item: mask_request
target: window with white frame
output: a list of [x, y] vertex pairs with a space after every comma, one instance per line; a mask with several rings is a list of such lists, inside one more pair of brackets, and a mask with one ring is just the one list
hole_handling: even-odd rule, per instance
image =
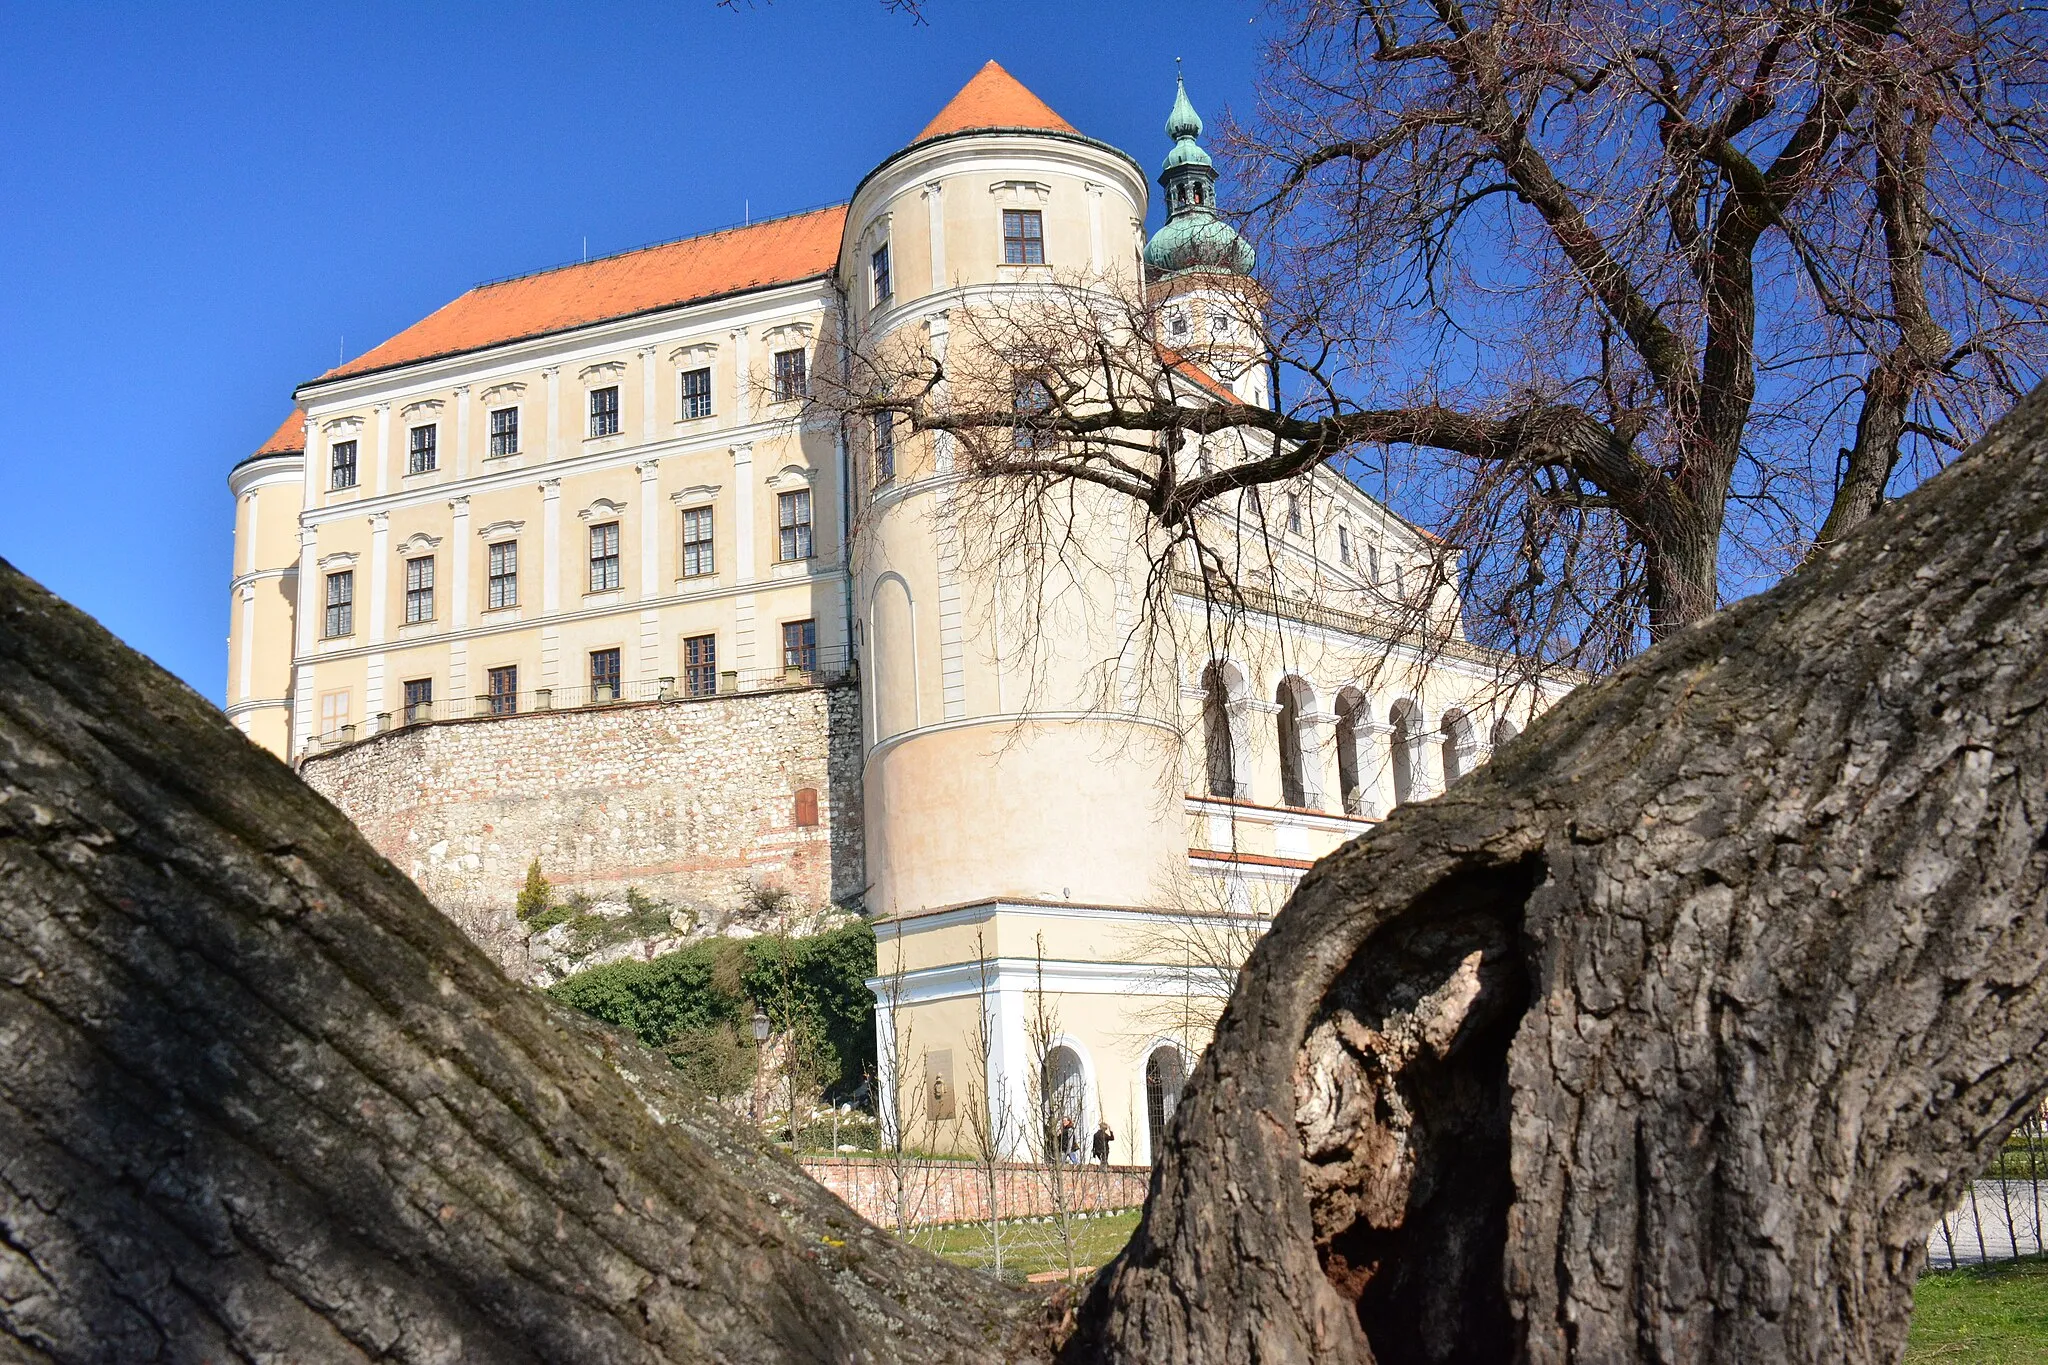
[[786, 623], [782, 627], [784, 664], [784, 669], [811, 672], [816, 670], [816, 631], [814, 618]]
[[888, 243], [884, 242], [874, 250], [871, 256], [872, 307], [880, 308], [891, 300], [893, 290], [891, 271], [890, 249]]
[[887, 411], [873, 413], [874, 482], [878, 485], [890, 482], [894, 475], [894, 447], [895, 413]]
[[590, 390], [588, 397], [589, 412], [588, 425], [588, 435], [593, 438], [615, 435], [620, 429], [619, 389], [616, 385]]
[[775, 352], [773, 356], [773, 386], [774, 400], [778, 402], [796, 401], [805, 397], [808, 393], [806, 352], [800, 347]]
[[489, 433], [488, 454], [492, 457], [500, 457], [515, 454], [519, 451], [519, 408], [514, 406], [491, 410], [489, 414]]
[[590, 526], [589, 537], [589, 591], [594, 593], [617, 590], [621, 585], [620, 548], [620, 526], [617, 521]]
[[710, 575], [715, 572], [714, 511], [709, 506], [686, 509], [682, 512], [681, 563], [681, 576], [686, 578]]
[[710, 416], [713, 410], [711, 380], [711, 371], [708, 366], [682, 371], [680, 378], [680, 414], [683, 419], [692, 420]]
[[429, 555], [406, 560], [405, 623], [411, 624], [433, 620], [434, 613], [435, 556]]
[[1287, 528], [1290, 533], [1300, 534], [1302, 530], [1302, 522], [1300, 501], [1297, 495], [1290, 493], [1287, 497], [1286, 507], [1287, 517]]
[[1043, 264], [1045, 260], [1042, 219], [1040, 210], [1004, 210], [1002, 215], [1003, 237], [1003, 260], [1005, 264]]
[[353, 628], [353, 570], [343, 570], [326, 574], [326, 591], [323, 635], [329, 639], [351, 635]]
[[414, 475], [435, 471], [437, 467], [437, 424], [428, 424], [410, 428], [409, 437], [407, 474]]
[[803, 560], [813, 557], [812, 495], [808, 488], [778, 494], [779, 558], [785, 562]]
[[355, 440], [334, 442], [330, 449], [330, 490], [341, 490], [355, 487], [358, 481], [357, 444]]
[[489, 668], [487, 676], [489, 714], [496, 715], [509, 715], [517, 713], [518, 670], [516, 665]]
[[1338, 535], [1338, 545], [1340, 562], [1347, 566], [1351, 565], [1353, 561], [1351, 539], [1348, 526], [1341, 524], [1337, 527]]
[[518, 602], [517, 583], [517, 545], [515, 541], [494, 542], [488, 546], [487, 601], [489, 609], [500, 609], [516, 606]]
[[348, 688], [322, 694], [320, 698], [321, 710], [319, 736], [324, 739], [335, 739], [348, 724], [351, 708], [351, 693]]

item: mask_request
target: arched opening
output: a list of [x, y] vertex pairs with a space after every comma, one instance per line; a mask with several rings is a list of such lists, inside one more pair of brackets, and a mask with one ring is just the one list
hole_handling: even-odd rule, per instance
[[[1086, 1093], [1084, 1068], [1078, 1054], [1069, 1046], [1061, 1045], [1050, 1048], [1045, 1057], [1042, 1077], [1043, 1119], [1047, 1151], [1076, 1157], [1083, 1151], [1086, 1138], [1084, 1106]], [[1060, 1137], [1063, 1128], [1069, 1128], [1072, 1134], [1071, 1145]]]
[[1461, 710], [1453, 709], [1446, 712], [1441, 725], [1442, 743], [1442, 765], [1446, 785], [1465, 775], [1474, 764], [1477, 752], [1476, 737], [1470, 720]]
[[919, 717], [915, 658], [914, 609], [907, 585], [892, 573], [878, 582], [873, 591], [868, 666], [873, 679], [871, 690], [874, 698], [875, 737], [878, 741], [917, 727]]
[[1519, 735], [1519, 730], [1510, 719], [1503, 717], [1492, 728], [1490, 744], [1497, 749]]
[[1155, 1162], [1163, 1150], [1167, 1130], [1185, 1085], [1186, 1077], [1185, 1059], [1178, 1048], [1169, 1043], [1154, 1049], [1148, 1056], [1145, 1067], [1145, 1081], [1149, 1150]]
[[1209, 795], [1232, 799], [1241, 795], [1237, 772], [1237, 758], [1233, 741], [1229, 708], [1231, 699], [1230, 677], [1223, 662], [1211, 662], [1203, 673], [1203, 723], [1206, 788]]
[[1284, 679], [1274, 697], [1280, 708], [1276, 718], [1281, 784], [1281, 805], [1297, 807], [1307, 805], [1306, 798], [1300, 735], [1301, 702], [1299, 684], [1293, 679]]
[[1336, 711], [1337, 716], [1336, 739], [1339, 787], [1342, 809], [1348, 815], [1357, 816], [1365, 814], [1360, 772], [1359, 731], [1367, 716], [1365, 699], [1356, 689], [1346, 688], [1338, 695]]
[[1398, 805], [1409, 800], [1415, 792], [1417, 775], [1414, 771], [1414, 744], [1420, 724], [1420, 709], [1411, 701], [1404, 699], [1395, 703], [1390, 713], [1390, 754], [1394, 803]]

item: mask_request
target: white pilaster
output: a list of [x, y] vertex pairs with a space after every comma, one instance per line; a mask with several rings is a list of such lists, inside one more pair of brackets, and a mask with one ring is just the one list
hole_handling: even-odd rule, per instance
[[561, 553], [560, 479], [547, 479], [540, 484], [543, 497], [541, 572], [543, 614], [551, 617], [560, 611], [560, 603], [558, 563]]
[[551, 461], [560, 458], [560, 420], [559, 367], [547, 366], [542, 371], [546, 387], [546, 439], [545, 446], [547, 457]]
[[258, 567], [257, 562], [258, 520], [260, 508], [260, 500], [254, 491], [244, 495], [247, 508], [245, 531], [247, 552], [244, 559], [243, 573], [254, 573]]
[[374, 456], [373, 489], [374, 494], [382, 494], [387, 490], [388, 466], [390, 459], [390, 439], [391, 427], [389, 403], [377, 403], [374, 408], [377, 419], [376, 447]]
[[255, 627], [255, 585], [245, 583], [238, 591], [241, 622], [241, 632], [238, 661], [237, 700], [247, 701], [252, 694], [251, 677], [254, 659], [253, 651]]
[[1104, 271], [1104, 247], [1102, 205], [1105, 186], [1095, 182], [1085, 182], [1089, 216], [1090, 242], [1090, 275], [1099, 277]]
[[734, 380], [735, 387], [734, 410], [736, 424], [744, 424], [751, 421], [750, 363], [749, 332], [747, 328], [734, 329], [729, 335], [733, 348]]
[[388, 554], [388, 515], [379, 511], [370, 517], [371, 541], [368, 590], [369, 594], [369, 628], [368, 641], [372, 644], [383, 643], [386, 633]]
[[734, 493], [735, 582], [750, 583], [756, 579], [755, 548], [756, 535], [754, 479], [751, 470], [751, 446], [747, 442], [731, 446]]
[[1304, 806], [1316, 809], [1328, 809], [1326, 774], [1330, 769], [1324, 757], [1329, 751], [1338, 717], [1332, 712], [1302, 712], [1297, 715], [1296, 722], [1301, 758], [1301, 773]]
[[470, 387], [465, 385], [455, 387], [453, 399], [456, 414], [455, 435], [455, 476], [459, 479], [466, 477], [469, 469], [471, 413], [469, 401]]
[[930, 266], [930, 290], [935, 293], [942, 290], [946, 283], [946, 265], [944, 227], [942, 208], [942, 183], [934, 181], [924, 185], [923, 194], [927, 207]]
[[659, 460], [646, 460], [636, 466], [640, 479], [640, 510], [636, 552], [641, 569], [639, 595], [643, 602], [658, 596], [662, 547], [661, 522], [657, 509]]
[[453, 514], [453, 529], [450, 550], [452, 588], [451, 617], [452, 628], [459, 631], [467, 625], [470, 599], [469, 578], [472, 548], [469, 542], [469, 499], [466, 495], [453, 498], [449, 504]]
[[642, 414], [641, 437], [642, 441], [653, 441], [656, 434], [656, 348], [644, 347], [639, 350], [642, 385], [641, 410]]

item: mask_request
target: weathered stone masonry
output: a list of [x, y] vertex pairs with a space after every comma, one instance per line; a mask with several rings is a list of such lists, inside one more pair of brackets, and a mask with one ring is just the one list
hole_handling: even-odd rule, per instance
[[[857, 900], [864, 889], [858, 689], [845, 684], [423, 724], [311, 756], [302, 765], [305, 779], [350, 817], [377, 849], [410, 874], [430, 899], [461, 923], [508, 919], [530, 860], [536, 857], [559, 891], [617, 900], [632, 886], [656, 898], [708, 910], [715, 921], [746, 907], [753, 886], [782, 887], [812, 909]], [[816, 792], [817, 824], [798, 825], [798, 792]]]

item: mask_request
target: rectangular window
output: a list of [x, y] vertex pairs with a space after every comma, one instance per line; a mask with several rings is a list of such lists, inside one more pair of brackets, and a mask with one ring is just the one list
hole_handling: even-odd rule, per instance
[[589, 544], [589, 592], [617, 591], [621, 584], [619, 523], [611, 522], [590, 527]]
[[1041, 211], [1036, 210], [1003, 210], [1003, 259], [1005, 264], [1044, 264], [1044, 252]]
[[894, 412], [878, 412], [873, 415], [874, 467], [874, 481], [878, 485], [890, 482], [894, 474], [894, 436], [895, 416]]
[[1338, 528], [1338, 544], [1340, 561], [1347, 566], [1352, 565], [1352, 550], [1349, 530], [1347, 526], [1340, 524]]
[[321, 695], [320, 737], [329, 740], [336, 738], [344, 727], [348, 725], [351, 706], [351, 694], [348, 688]]
[[773, 361], [774, 401], [780, 402], [800, 400], [807, 395], [806, 352], [800, 348], [774, 352]]
[[437, 423], [410, 428], [407, 473], [413, 475], [434, 471], [437, 467]]
[[810, 559], [813, 554], [812, 498], [808, 488], [778, 495], [779, 543], [779, 558], [784, 562]]
[[516, 406], [491, 410], [489, 414], [489, 439], [488, 452], [491, 457], [509, 456], [519, 451], [519, 410]]
[[1052, 393], [1046, 381], [1038, 376], [1024, 375], [1016, 378], [1013, 402], [1013, 439], [1015, 447], [1020, 450], [1037, 449], [1049, 444], [1052, 436], [1046, 429], [1046, 420], [1054, 406]]
[[712, 415], [711, 370], [707, 367], [685, 371], [680, 375], [681, 392], [680, 408], [682, 419], [697, 419]]
[[518, 602], [517, 583], [517, 544], [511, 540], [489, 544], [488, 551], [487, 603], [489, 609], [498, 609], [516, 606]]
[[686, 577], [706, 576], [715, 572], [714, 542], [714, 515], [712, 507], [688, 509], [682, 512], [682, 539], [681, 576]]
[[323, 634], [329, 638], [343, 637], [352, 634], [353, 585], [353, 570], [344, 570], [326, 574], [326, 598], [324, 628]]
[[403, 682], [405, 724], [411, 724], [432, 719], [433, 687], [431, 679], [419, 679]]
[[1370, 582], [1376, 586], [1381, 583], [1381, 568], [1379, 551], [1377, 547], [1369, 546], [1367, 552]]
[[782, 626], [784, 670], [798, 670], [808, 673], [816, 670], [816, 647], [815, 620], [788, 622]]
[[357, 442], [353, 440], [334, 442], [330, 452], [330, 490], [340, 490], [355, 487], [357, 483]]
[[887, 303], [892, 297], [892, 284], [889, 245], [885, 242], [871, 254], [871, 269], [873, 292], [872, 306], [879, 308]]
[[594, 651], [590, 654], [591, 698], [593, 702], [612, 701], [619, 699], [620, 677], [620, 649], [613, 648], [604, 650]]
[[716, 635], [686, 637], [682, 642], [684, 686], [685, 696], [705, 696], [715, 694], [717, 687]]
[[518, 670], [516, 665], [490, 668], [487, 675], [489, 712], [493, 715], [509, 715], [517, 713]]
[[435, 559], [432, 555], [406, 560], [405, 622], [409, 624], [430, 621], [434, 614]]
[[589, 391], [589, 436], [594, 438], [615, 435], [620, 429], [619, 390], [615, 385]]
[[1299, 498], [1293, 494], [1288, 494], [1286, 506], [1287, 514], [1287, 526], [1290, 533], [1300, 534], [1302, 529], [1302, 522]]

